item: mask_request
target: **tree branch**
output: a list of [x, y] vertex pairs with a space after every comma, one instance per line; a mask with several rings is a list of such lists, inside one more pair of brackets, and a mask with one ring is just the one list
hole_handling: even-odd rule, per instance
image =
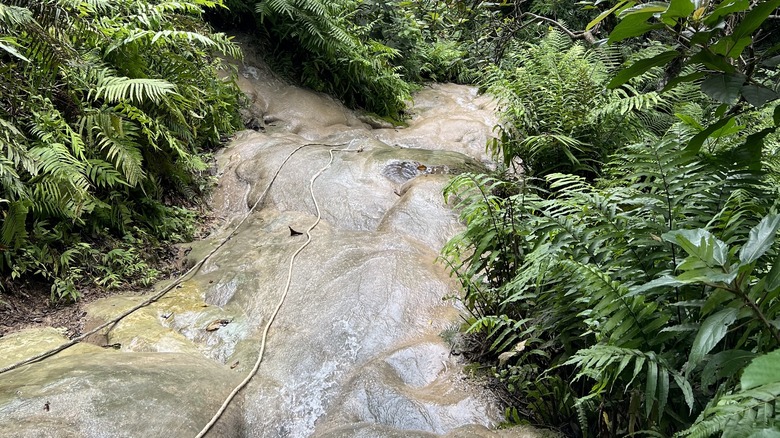
[[570, 30], [558, 21], [542, 16], [528, 12], [525, 12], [517, 18], [521, 20], [526, 17], [530, 17], [536, 20], [540, 20], [548, 23], [553, 25], [557, 27], [571, 38], [574, 39], [581, 39], [586, 41], [591, 44], [595, 44], [596, 40], [591, 31], [574, 32]]

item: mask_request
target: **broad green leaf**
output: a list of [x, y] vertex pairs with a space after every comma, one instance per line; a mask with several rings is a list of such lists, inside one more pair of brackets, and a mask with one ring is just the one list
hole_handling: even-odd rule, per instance
[[615, 27], [610, 34], [608, 41], [610, 43], [621, 41], [628, 38], [642, 35], [651, 30], [663, 28], [663, 24], [649, 24], [648, 20], [652, 17], [655, 12], [651, 11], [647, 12], [634, 13], [623, 18]]
[[691, 116], [687, 114], [681, 113], [675, 113], [674, 115], [684, 123], [689, 126], [699, 131], [703, 131], [704, 127], [695, 119]]
[[672, 60], [680, 56], [679, 52], [673, 50], [661, 53], [651, 58], [643, 59], [636, 62], [629, 67], [623, 69], [611, 80], [607, 86], [609, 88], [614, 88], [623, 84], [629, 80], [646, 72], [651, 68], [669, 63]]
[[749, 84], [743, 86], [741, 92], [746, 101], [754, 107], [759, 108], [763, 106], [768, 102], [778, 99], [780, 97], [777, 93], [770, 89], [759, 85]]
[[763, 385], [780, 382], [780, 349], [778, 349], [766, 354], [756, 357], [744, 370], [740, 380], [741, 388], [743, 391], [758, 387]]
[[723, 117], [726, 112], [730, 107], [729, 105], [724, 103], [724, 104], [719, 105], [714, 114], [715, 117]]
[[727, 125], [735, 117], [731, 116], [719, 120], [708, 127], [703, 131], [693, 136], [688, 142], [688, 146], [685, 147], [685, 150], [692, 153], [698, 153], [706, 140], [712, 135], [712, 133]]
[[763, 218], [761, 222], [750, 231], [748, 240], [740, 250], [739, 257], [741, 264], [745, 265], [754, 262], [764, 254], [773, 244], [776, 232], [780, 226], [780, 215], [776, 214], [770, 214]]
[[[722, 270], [709, 268], [702, 268], [685, 272], [681, 274], [676, 279], [686, 284], [695, 283], [703, 283], [713, 285], [727, 285], [736, 280], [737, 272], [724, 273]], [[680, 269], [685, 269], [681, 263]]]
[[671, 0], [667, 9], [661, 16], [662, 19], [671, 19], [683, 17], [687, 17], [695, 11], [696, 7], [692, 0]]
[[629, 7], [633, 6], [636, 2], [623, 0], [617, 3], [616, 5], [600, 14], [590, 22], [587, 25], [585, 29], [587, 31], [591, 29], [596, 25], [602, 21], [608, 16], [621, 7], [625, 5], [630, 5]]
[[686, 283], [675, 278], [670, 276], [664, 276], [653, 280], [640, 286], [631, 288], [629, 293], [625, 295], [628, 297], [638, 295], [650, 290], [662, 287], [675, 287], [686, 284]]
[[623, 19], [629, 16], [637, 14], [643, 15], [648, 14], [653, 15], [658, 14], [665, 11], [668, 7], [668, 3], [664, 2], [646, 2], [633, 7], [622, 10], [619, 16], [620, 19]]
[[752, 36], [748, 36], [740, 38], [730, 36], [721, 38], [718, 42], [711, 46], [710, 49], [716, 54], [722, 55], [726, 57], [734, 59], [739, 57], [744, 49], [753, 42]]
[[720, 34], [722, 29], [716, 28], [710, 29], [697, 31], [693, 32], [690, 38], [690, 44], [694, 46], [708, 46], [713, 38], [716, 34]]
[[780, 253], [776, 258], [774, 262], [770, 271], [765, 278], [766, 284], [765, 286], [768, 291], [773, 291], [780, 287]]
[[733, 294], [725, 290], [721, 289], [716, 289], [718, 290], [713, 291], [707, 299], [701, 309], [701, 316], [707, 315], [720, 308], [722, 304], [734, 299], [735, 298]]
[[728, 62], [723, 55], [714, 54], [708, 49], [706, 48], [701, 50], [689, 59], [688, 64], [701, 64], [710, 69], [728, 73], [733, 73], [736, 71], [735, 67]]
[[737, 26], [732, 33], [732, 38], [738, 39], [752, 35], [769, 16], [772, 12], [780, 6], [780, 0], [768, 0], [759, 3], [747, 13], [741, 22]]
[[742, 125], [736, 125], [736, 119], [731, 119], [723, 126], [713, 132], [710, 136], [712, 138], [719, 138], [726, 137], [739, 132], [746, 126]]
[[720, 18], [731, 13], [744, 11], [750, 7], [750, 0], [724, 0], [707, 16], [703, 20], [707, 26], [713, 26], [718, 22]]
[[702, 81], [701, 88], [703, 92], [713, 99], [723, 103], [732, 104], [736, 102], [739, 97], [742, 87], [746, 80], [745, 76], [741, 74], [715, 74]]
[[749, 351], [729, 349], [712, 355], [708, 360], [701, 374], [701, 381], [703, 386], [709, 386], [715, 383], [721, 378], [734, 376], [748, 364], [752, 359], [756, 357], [755, 353]]
[[676, 230], [665, 233], [661, 236], [665, 241], [676, 244], [682, 247], [689, 255], [697, 257], [710, 266], [723, 266], [727, 263], [728, 248], [726, 244], [718, 239], [708, 231], [701, 229], [693, 230]]
[[742, 145], [732, 149], [721, 155], [721, 160], [730, 164], [733, 169], [743, 169], [745, 168], [756, 171], [761, 171], [762, 161], [761, 159], [763, 146], [763, 138], [770, 133], [776, 128], [768, 128], [748, 136]]
[[724, 338], [727, 333], [728, 327], [735, 322], [738, 313], [738, 309], [732, 308], [727, 308], [709, 316], [702, 324], [693, 342], [686, 367], [690, 370], [694, 369], [704, 357], [707, 354]]
[[647, 370], [646, 379], [645, 404], [646, 416], [649, 417], [655, 400], [658, 382], [658, 364], [649, 361]]

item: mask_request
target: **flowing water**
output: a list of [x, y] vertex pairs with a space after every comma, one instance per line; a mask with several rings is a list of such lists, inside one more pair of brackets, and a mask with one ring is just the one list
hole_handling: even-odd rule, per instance
[[[240, 70], [240, 85], [253, 103], [246, 115], [257, 130], [242, 131], [218, 156], [219, 182], [211, 204], [222, 225], [209, 239], [191, 244], [190, 263], [206, 255], [249, 212], [249, 217], [234, 236], [193, 277], [155, 303], [128, 316], [107, 333], [43, 361], [0, 375], [0, 436], [39, 437], [192, 437], [205, 425], [235, 385], [246, 376], [257, 358], [262, 332], [283, 292], [291, 256], [306, 238], [290, 231], [303, 231], [315, 221], [316, 209], [308, 187], [313, 176], [328, 163], [333, 148], [334, 163], [318, 178], [312, 188], [322, 213], [322, 220], [312, 233], [313, 240], [295, 260], [289, 293], [271, 329], [266, 353], [259, 371], [208, 435], [216, 437], [538, 437], [531, 429], [492, 430], [502, 417], [494, 400], [463, 373], [463, 365], [445, 339], [456, 332], [461, 319], [454, 301], [443, 299], [458, 294], [458, 284], [436, 260], [441, 247], [462, 228], [454, 212], [441, 193], [451, 175], [491, 165], [484, 149], [496, 121], [491, 102], [470, 87], [440, 83], [417, 92], [408, 126], [396, 127], [370, 116], [353, 113], [329, 97], [291, 86], [270, 74], [260, 61], [249, 59]], [[0, 368], [66, 341], [55, 328], [20, 332], [0, 340]], [[146, 298], [119, 296], [96, 301], [87, 312], [93, 328]], [[282, 167], [257, 211], [249, 211]]]

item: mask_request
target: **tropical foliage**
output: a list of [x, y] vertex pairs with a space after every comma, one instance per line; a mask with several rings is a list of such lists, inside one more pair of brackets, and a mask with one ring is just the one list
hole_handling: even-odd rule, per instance
[[[738, 371], [758, 354], [778, 347], [778, 329], [770, 322], [778, 318], [780, 285], [771, 269], [776, 249], [772, 244], [780, 219], [772, 213], [777, 193], [766, 189], [757, 175], [746, 169], [735, 169], [699, 159], [684, 151], [678, 139], [687, 135], [676, 128], [658, 142], [636, 144], [624, 150], [607, 165], [605, 178], [594, 185], [575, 175], [549, 174], [544, 182], [551, 194], [524, 184], [471, 174], [455, 179], [448, 192], [459, 197], [469, 228], [461, 238], [452, 242], [446, 251], [468, 287], [465, 301], [474, 314], [468, 330], [483, 333], [487, 342], [484, 354], [497, 356], [505, 365], [498, 373], [514, 389], [524, 394], [519, 399], [522, 411], [540, 423], [564, 425], [567, 433], [620, 435], [647, 429], [666, 434], [685, 429], [716, 391], [735, 386]], [[539, 402], [550, 404], [549, 409], [537, 409]]]
[[193, 214], [173, 205], [171, 200], [191, 198], [199, 193], [207, 166], [200, 153], [219, 144], [220, 137], [238, 127], [238, 91], [229, 78], [225, 79], [223, 62], [217, 55], [240, 56], [238, 49], [225, 35], [212, 33], [200, 19], [203, 7], [216, 7], [220, 3], [206, 0], [150, 2], [139, 0], [67, 0], [17, 1], [0, 3], [0, 216], [2, 220], [0, 274], [10, 280], [33, 275], [52, 283], [52, 297], [78, 297], [78, 284], [93, 280], [105, 285], [117, 285], [130, 278], [149, 282], [156, 276], [138, 249], [141, 243], [184, 240], [192, 231]]
[[[776, 153], [780, 111], [777, 107], [776, 47], [772, 46], [771, 21], [780, 1], [669, 2], [599, 1], [591, 5], [594, 17], [575, 32], [559, 10], [531, 10], [522, 2], [485, 6], [492, 14], [472, 14], [473, 19], [505, 23], [514, 38], [503, 38], [500, 33], [483, 37], [495, 47], [493, 63], [484, 69], [483, 86], [500, 98], [504, 119], [494, 151], [506, 167], [494, 173], [458, 176], [445, 193], [457, 202], [467, 229], [449, 244], [442, 255], [464, 286], [463, 303], [472, 315], [463, 328], [478, 341], [472, 357], [488, 365], [514, 398], [507, 412], [509, 421], [545, 425], [574, 436], [711, 436], [775, 436], [780, 433], [776, 408], [780, 378], [774, 363], [780, 347], [780, 248], [775, 238], [778, 231]], [[541, 41], [522, 38], [539, 31], [539, 22], [548, 26]], [[603, 36], [608, 45], [597, 45], [594, 36]]]
[[507, 420], [551, 426], [573, 436], [778, 436], [780, 322], [780, 216], [777, 207], [780, 168], [777, 10], [780, 0], [669, 1], [605, 0], [590, 1], [374, 0], [225, 0], [183, 0], [14, 0], [0, 3], [0, 273], [4, 282], [34, 279], [50, 282], [54, 298], [77, 296], [80, 283], [117, 286], [133, 280], [150, 283], [157, 274], [143, 249], [147, 244], [185, 239], [192, 231], [193, 214], [177, 205], [203, 191], [208, 166], [202, 156], [238, 125], [238, 93], [220, 56], [240, 57], [237, 47], [202, 22], [204, 10], [217, 26], [252, 30], [274, 66], [306, 86], [333, 94], [348, 104], [399, 120], [412, 90], [425, 80], [473, 82], [497, 97], [503, 118], [492, 150], [501, 164], [495, 173], [460, 175], [445, 191], [458, 205], [466, 230], [446, 247], [443, 257], [463, 284], [462, 300], [471, 315], [464, 327], [476, 345], [470, 356], [486, 365], [511, 396]]
[[[619, 68], [623, 55], [616, 49], [591, 50], [558, 31], [552, 29], [542, 40], [508, 52], [501, 64], [486, 67], [483, 84], [487, 91], [499, 99], [503, 110], [503, 122], [500, 128], [501, 139], [494, 146], [494, 152], [500, 154], [506, 166], [518, 159], [522, 160], [525, 174], [545, 174], [556, 171], [595, 175], [609, 156], [624, 144], [664, 132], [678, 119], [671, 115], [682, 110], [693, 102], [702, 100], [703, 94], [691, 86], [681, 87], [664, 94], [652, 91], [660, 79], [657, 71], [648, 72], [617, 89], [606, 90], [607, 83]], [[638, 55], [661, 51], [657, 45], [641, 50]]]
[[[336, 96], [350, 107], [362, 109], [400, 121], [411, 92], [422, 80], [448, 80], [467, 81], [475, 79], [462, 59], [466, 54], [458, 40], [447, 35], [453, 28], [439, 25], [442, 14], [433, 11], [446, 11], [448, 6], [443, 2], [401, 2], [394, 0], [229, 0], [227, 4], [233, 12], [217, 13], [214, 22], [225, 27], [239, 26], [254, 29], [256, 43], [263, 47], [269, 61], [276, 70], [302, 85]], [[248, 23], [248, 15], [254, 22]]]

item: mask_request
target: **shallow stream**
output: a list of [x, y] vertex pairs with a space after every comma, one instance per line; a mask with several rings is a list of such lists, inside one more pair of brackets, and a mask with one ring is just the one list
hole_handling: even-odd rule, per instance
[[[286, 84], [251, 56], [240, 70], [240, 85], [253, 103], [247, 114], [256, 130], [242, 131], [218, 156], [219, 184], [211, 203], [221, 225], [209, 239], [191, 244], [190, 264], [207, 254], [248, 213], [249, 217], [234, 236], [193, 277], [155, 303], [130, 315], [106, 333], [43, 361], [0, 375], [0, 435], [16, 437], [193, 437], [205, 425], [235, 385], [246, 376], [257, 358], [261, 334], [283, 292], [291, 256], [306, 238], [291, 231], [303, 231], [315, 221], [316, 211], [309, 185], [313, 176], [328, 163], [331, 149], [349, 149], [335, 152], [333, 161], [312, 186], [323, 219], [312, 232], [313, 239], [294, 262], [289, 293], [270, 331], [266, 353], [259, 371], [211, 431], [212, 437], [537, 437], [532, 429], [492, 430], [503, 418], [494, 400], [464, 374], [460, 358], [451, 355], [447, 339], [460, 325], [459, 309], [448, 298], [458, 293], [458, 284], [436, 260], [441, 247], [461, 229], [457, 216], [443, 200], [442, 190], [452, 175], [490, 165], [484, 147], [496, 122], [491, 102], [471, 87], [446, 84], [430, 85], [416, 94], [408, 126], [398, 128], [370, 116], [356, 114], [329, 97]], [[55, 329], [34, 329], [0, 338], [0, 368], [67, 340]], [[138, 295], [110, 297], [91, 304], [87, 315], [93, 328], [146, 298]], [[249, 210], [274, 180], [256, 211]]]

